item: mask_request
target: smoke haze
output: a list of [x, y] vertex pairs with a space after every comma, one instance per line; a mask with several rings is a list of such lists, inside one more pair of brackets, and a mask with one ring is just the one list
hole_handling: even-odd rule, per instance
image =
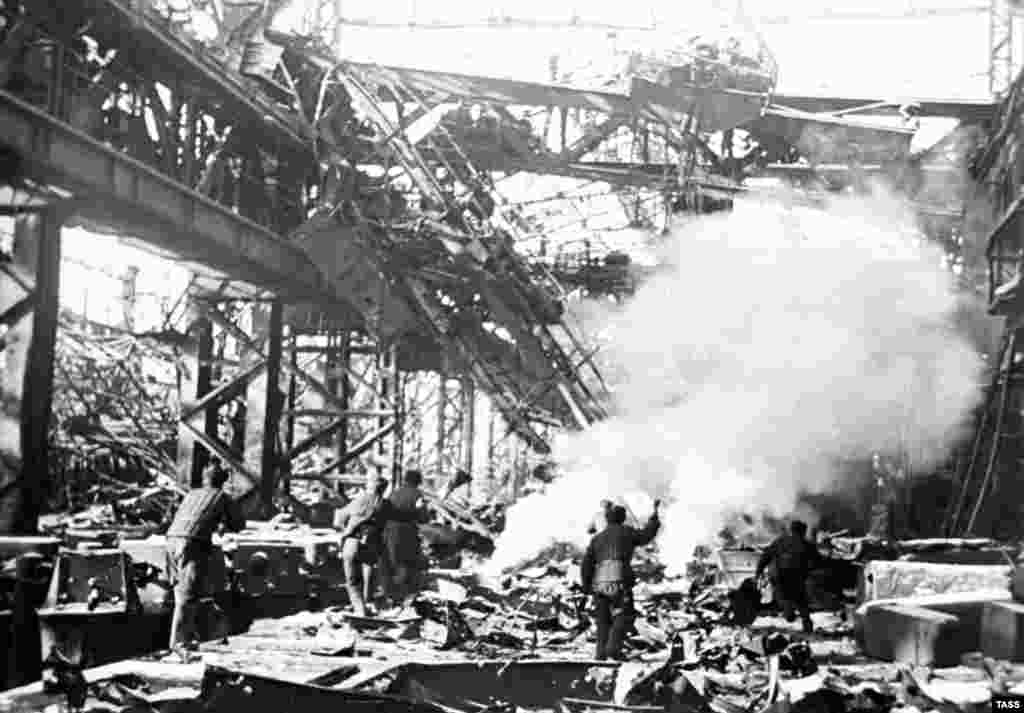
[[601, 497], [623, 497], [642, 519], [655, 496], [668, 502], [659, 543], [670, 569], [680, 569], [698, 543], [714, 535], [731, 512], [758, 510], [781, 516], [792, 512], [801, 492], [827, 492], [836, 485], [835, 459], [903, 451], [912, 455], [915, 469], [926, 468], [943, 458], [978, 396], [977, 381], [980, 361], [967, 341], [954, 331], [952, 317], [959, 305], [940, 251], [922, 240], [899, 202], [879, 198], [835, 201], [826, 211], [754, 203], [738, 205], [732, 213], [701, 218], [676, 229], [661, 258], [666, 270], [648, 281], [630, 302], [617, 309], [590, 307], [608, 341], [604, 360], [614, 362], [616, 411], [612, 418], [566, 440], [556, 453], [563, 475], [542, 494], [529, 496], [513, 507], [491, 563], [493, 570], [514, 565], [555, 541], [582, 542]]

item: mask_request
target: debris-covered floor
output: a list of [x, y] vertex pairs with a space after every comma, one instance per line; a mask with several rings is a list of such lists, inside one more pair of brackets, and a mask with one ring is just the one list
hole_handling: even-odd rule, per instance
[[76, 702], [86, 711], [232, 711], [254, 703], [262, 710], [348, 710], [350, 706], [383, 710], [436, 711], [700, 711], [915, 711], [987, 710], [992, 691], [1024, 694], [1024, 668], [973, 653], [962, 655], [959, 667], [931, 668], [870, 660], [855, 640], [851, 602], [833, 602], [832, 611], [815, 611], [812, 635], [766, 609], [748, 628], [732, 624], [729, 574], [667, 578], [650, 552], [638, 557], [637, 617], [623, 663], [593, 661], [593, 628], [585, 598], [579, 590], [579, 563], [568, 547], [548, 551], [527, 565], [495, 582], [478, 577], [468, 563], [462, 570], [434, 568], [413, 612], [389, 612], [358, 619], [340, 605], [253, 621], [245, 633], [203, 643], [190, 661], [159, 653], [84, 671], [87, 686], [68, 671], [47, 694], [39, 683], [0, 694], [0, 711], [59, 711]]

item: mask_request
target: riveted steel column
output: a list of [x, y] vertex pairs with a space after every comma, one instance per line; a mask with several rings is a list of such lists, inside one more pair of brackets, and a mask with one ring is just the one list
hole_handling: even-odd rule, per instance
[[67, 213], [59, 208], [47, 208], [18, 216], [15, 220], [13, 254], [0, 275], [0, 321], [3, 331], [3, 377], [0, 388], [4, 405], [0, 413], [0, 534], [30, 534], [37, 531], [38, 519], [48, 491], [48, 434], [52, 400], [54, 361], [58, 320], [61, 226]]

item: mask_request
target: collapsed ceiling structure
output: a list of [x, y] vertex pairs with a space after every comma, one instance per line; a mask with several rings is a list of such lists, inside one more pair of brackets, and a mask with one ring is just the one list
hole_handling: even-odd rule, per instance
[[[51, 412], [61, 421], [57, 448], [69, 463], [109, 447], [157, 472], [176, 473], [150, 489], [113, 478], [110, 520], [68, 517], [59, 526], [91, 547], [101, 528], [138, 524], [136, 535], [156, 532], [211, 453], [223, 460], [260, 500], [256, 520], [270, 519], [295, 478], [362, 486], [364, 473], [410, 466], [381, 446], [385, 438], [412, 450], [406, 431], [429, 430], [423, 412], [403, 411], [403, 377], [413, 374], [439, 393], [434, 421], [438, 445], [450, 436], [451, 381], [460, 381], [463, 439], [458, 458], [432, 462], [433, 486], [446, 479], [446, 493], [428, 497], [440, 515], [429, 525], [435, 563], [464, 546], [467, 531], [491, 547], [506, 522], [499, 503], [463, 509], [446, 500], [452, 489], [479, 480], [472, 467], [474, 387], [486, 392], [514, 435], [537, 453], [549, 453], [551, 429], [582, 429], [614, 413], [615, 401], [594, 361], [594, 346], [569, 323], [574, 295], [622, 297], [634, 289], [645, 271], [625, 252], [593, 247], [603, 227], [588, 210], [557, 246], [549, 219], [592, 188], [611, 203], [627, 227], [652, 239], [678, 215], [728, 210], [737, 196], [765, 191], [757, 179], [780, 176], [809, 202], [836, 190], [861, 189], [876, 175], [899, 182], [953, 253], [961, 245], [962, 206], [949, 204], [948, 175], [960, 170], [964, 152], [954, 134], [917, 156], [910, 150], [917, 116], [949, 115], [978, 124], [992, 108], [971, 103], [780, 96], [774, 59], [763, 45], [693, 40], [680, 51], [630, 54], [624, 70], [607, 82], [557, 75], [542, 83], [344, 60], [320, 32], [286, 33], [273, 28], [280, 0], [93, 0], [23, 4], [0, 2], [0, 163], [8, 170], [0, 194], [14, 233], [0, 260], [0, 321], [3, 327], [5, 420], [0, 420], [0, 533], [35, 533]], [[61, 226], [70, 223], [113, 233], [188, 267], [187, 329], [144, 333], [93, 324], [58, 308]], [[544, 551], [517, 599], [487, 604], [481, 590], [448, 580], [421, 636], [451, 649], [461, 606], [488, 635], [502, 657], [566, 634], [574, 646], [586, 629], [570, 559], [562, 563], [553, 607], [541, 616], [524, 604], [551, 573], [552, 551]], [[311, 536], [279, 521], [237, 539], [228, 560], [235, 594], [260, 607], [274, 594], [303, 608], [339, 582], [336, 530]], [[1018, 419], [1004, 419], [1018, 350], [1012, 337], [1004, 348], [951, 532], [970, 531], [991, 484], [1000, 444], [1020, 432]], [[1017, 200], [992, 240], [993, 298], [1017, 313]], [[691, 667], [739, 654], [675, 639], [676, 624], [648, 615], [642, 636], [657, 638], [647, 653], [670, 649]], [[127, 551], [56, 553], [56, 561], [118, 573], [124, 595], [101, 605], [131, 617]], [[552, 211], [503, 196], [502, 182], [519, 173], [576, 182], [532, 204], [563, 203]], [[92, 619], [100, 587], [58, 565], [47, 612], [64, 617], [59, 587], [76, 582], [75, 616]], [[997, 175], [1008, 196], [1023, 173], [1012, 168], [1017, 152], [996, 143], [977, 170]], [[324, 647], [334, 612], [328, 612], [306, 660], [358, 652], [354, 639]], [[258, 666], [280, 666], [266, 651], [297, 635], [280, 631], [242, 643]], [[134, 539], [131, 552], [150, 574], [166, 564], [162, 546]], [[291, 694], [281, 683], [218, 673], [225, 686]], [[480, 689], [523, 672], [504, 661], [488, 664]], [[696, 632], [710, 623], [699, 596], [682, 627]], [[296, 519], [330, 525], [334, 503]], [[661, 589], [666, 611], [678, 609], [683, 592]], [[1018, 86], [1002, 120], [1011, 124], [1023, 96]], [[507, 623], [525, 612], [530, 625], [510, 636]], [[722, 560], [725, 575], [750, 576], [754, 560], [730, 572]], [[158, 375], [138, 366], [141, 359], [164, 362]], [[345, 677], [335, 663], [323, 663], [335, 683]], [[460, 682], [477, 663], [453, 666]], [[413, 680], [410, 696], [425, 697], [428, 689]], [[663, 585], [661, 564], [651, 563], [651, 577]], [[985, 543], [984, 559], [1006, 555]], [[775, 658], [768, 696], [780, 679]], [[89, 466], [69, 475], [88, 483]], [[1003, 450], [1007, 474], [1016, 465]]]
[[[466, 375], [490, 396], [511, 429], [539, 454], [551, 447], [541, 432], [552, 424], [578, 429], [604, 417], [615, 407], [588, 346], [566, 321], [564, 304], [570, 291], [617, 296], [634, 288], [639, 270], [626, 254], [591, 254], [552, 261], [543, 252], [549, 225], [497, 191], [498, 182], [518, 173], [603, 185], [635, 228], [666, 230], [674, 213], [729, 209], [735, 195], [756, 190], [748, 179], [774, 173], [829, 189], [844, 188], [872, 171], [907, 173], [912, 127], [858, 116], [902, 111], [905, 117], [943, 113], [949, 106], [872, 100], [836, 108], [776, 95], [777, 66], [759, 38], [692, 39], [681, 48], [629, 53], [619, 74], [591, 83], [574, 74], [543, 83], [344, 61], [323, 35], [283, 33], [273, 23], [286, 3], [91, 0], [66, 11], [44, 4], [22, 14], [9, 7], [7, 57], [29, 59], [11, 75], [29, 89], [15, 98], [61, 119], [99, 144], [88, 146], [99, 162], [115, 161], [116, 169], [78, 164], [74, 150], [60, 161], [58, 145], [25, 167], [32, 186], [55, 185], [77, 197], [114, 196], [77, 202], [71, 221], [126, 236], [194, 267], [191, 293], [216, 325], [266, 366], [273, 360], [262, 335], [243, 338], [216, 308], [217, 301], [282, 299], [286, 305], [282, 322], [295, 332], [325, 324], [366, 333], [401, 371]], [[183, 410], [193, 418], [204, 407], [219, 409], [257, 377], [252, 369], [239, 367], [234, 386], [222, 386]], [[183, 433], [225, 456], [224, 441], [183, 418]], [[132, 190], [123, 156], [144, 163], [154, 187]], [[166, 177], [193, 191], [182, 203], [163, 200]], [[61, 47], [62, 70], [56, 83], [34, 64], [52, 62], [52, 47]], [[825, 180], [824, 164], [845, 166], [838, 180]], [[121, 46], [125, 26], [147, 44]], [[341, 402], [330, 396], [340, 421], [347, 417]], [[183, 83], [177, 64], [195, 78]], [[31, 122], [42, 118], [18, 105]], [[319, 393], [325, 385], [304, 375]], [[338, 422], [315, 431], [319, 439]]]

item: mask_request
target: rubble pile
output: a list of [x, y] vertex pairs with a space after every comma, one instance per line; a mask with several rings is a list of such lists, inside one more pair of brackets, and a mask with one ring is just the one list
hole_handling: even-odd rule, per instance
[[[570, 545], [556, 545], [494, 581], [471, 569], [433, 568], [412, 610], [374, 612], [359, 618], [340, 605], [280, 617], [257, 619], [242, 635], [205, 642], [195, 656], [206, 665], [202, 682], [185, 684], [119, 675], [84, 684], [66, 672], [49, 683], [93, 711], [229, 710], [241, 696], [309, 701], [302, 710], [342, 709], [357, 702], [387, 709], [445, 711], [673, 711], [709, 713], [931, 712], [987, 710], [993, 692], [1024, 698], [1024, 667], [973, 652], [947, 668], [870, 660], [863, 654], [846, 609], [818, 601], [814, 634], [799, 633], [798, 625], [780, 617], [748, 578], [740, 588], [727, 583], [738, 572], [729, 568], [757, 556], [757, 551], [699, 551], [688, 576], [667, 576], [652, 547], [636, 552], [635, 619], [621, 662], [593, 662], [594, 628], [587, 598], [579, 587], [580, 552]], [[298, 674], [257, 675], [240, 649], [286, 652], [295, 661], [319, 659], [332, 673], [330, 686], [305, 683]], [[262, 538], [317, 534], [310, 526], [285, 521], [261, 525]], [[903, 550], [948, 554], [952, 544], [904, 544]]]
[[57, 486], [47, 500], [59, 510], [79, 510], [97, 500], [117, 496], [116, 490], [135, 487], [145, 488], [174, 475], [177, 432], [177, 375], [180, 335], [171, 332], [138, 334], [89, 323], [62, 315], [55, 360], [53, 417], [50, 438], [52, 480]]
[[96, 484], [90, 487], [78, 507], [42, 517], [40, 521], [40, 530], [49, 535], [60, 536], [68, 531], [79, 530], [115, 530], [121, 533], [142, 536], [163, 530], [170, 522], [185, 493], [184, 489], [167, 476], [157, 475], [146, 486], [122, 482], [108, 476], [98, 475]]
[[[908, 653], [882, 633], [864, 631], [884, 608], [888, 616], [910, 616], [908, 628], [940, 619], [945, 627], [959, 615], [977, 634], [990, 607], [1001, 617], [1015, 616], [1008, 585], [1004, 596], [990, 591], [1005, 580], [1016, 551], [988, 540], [926, 540], [895, 543], [833, 535], [818, 541], [825, 556], [809, 581], [815, 629], [810, 635], [777, 614], [770, 585], [752, 579], [761, 550], [747, 538], [717, 549], [699, 548], [681, 576], [668, 573], [654, 545], [635, 551], [634, 619], [619, 662], [594, 662], [595, 628], [589, 597], [580, 589], [581, 550], [573, 544], [556, 543], [495, 578], [475, 562], [485, 557], [503, 513], [500, 508], [469, 508], [431, 497], [432, 520], [421, 532], [432, 567], [413, 607], [355, 615], [328, 591], [344, 591], [337, 531], [304, 521], [301, 507], [215, 540], [229, 564], [218, 601], [226, 608], [240, 596], [250, 603], [244, 627], [212, 636], [194, 655], [206, 677], [174, 682], [119, 675], [85, 680], [63, 661], [51, 660], [46, 690], [80, 704], [78, 709], [115, 711], [220, 710], [243, 695], [312, 697], [311, 709], [344, 707], [353, 702], [422, 711], [697, 711], [703, 713], [786, 713], [986, 710], [993, 692], [1024, 697], [1024, 667], [993, 657], [977, 642], [940, 661], [922, 658], [930, 633], [915, 633], [917, 651]], [[48, 531], [66, 545], [92, 541], [131, 552], [132, 565], [150, 563], [158, 580], [164, 551], [157, 532], [183, 494], [173, 482], [158, 477], [149, 488], [105, 478], [89, 507], [47, 522]], [[269, 610], [275, 597], [300, 602], [292, 609]], [[167, 597], [141, 589], [143, 608]], [[289, 662], [266, 667], [261, 651]], [[981, 588], [987, 592], [986, 602], [972, 603]], [[880, 664], [865, 652], [891, 660]], [[331, 686], [309, 684], [327, 677]]]

